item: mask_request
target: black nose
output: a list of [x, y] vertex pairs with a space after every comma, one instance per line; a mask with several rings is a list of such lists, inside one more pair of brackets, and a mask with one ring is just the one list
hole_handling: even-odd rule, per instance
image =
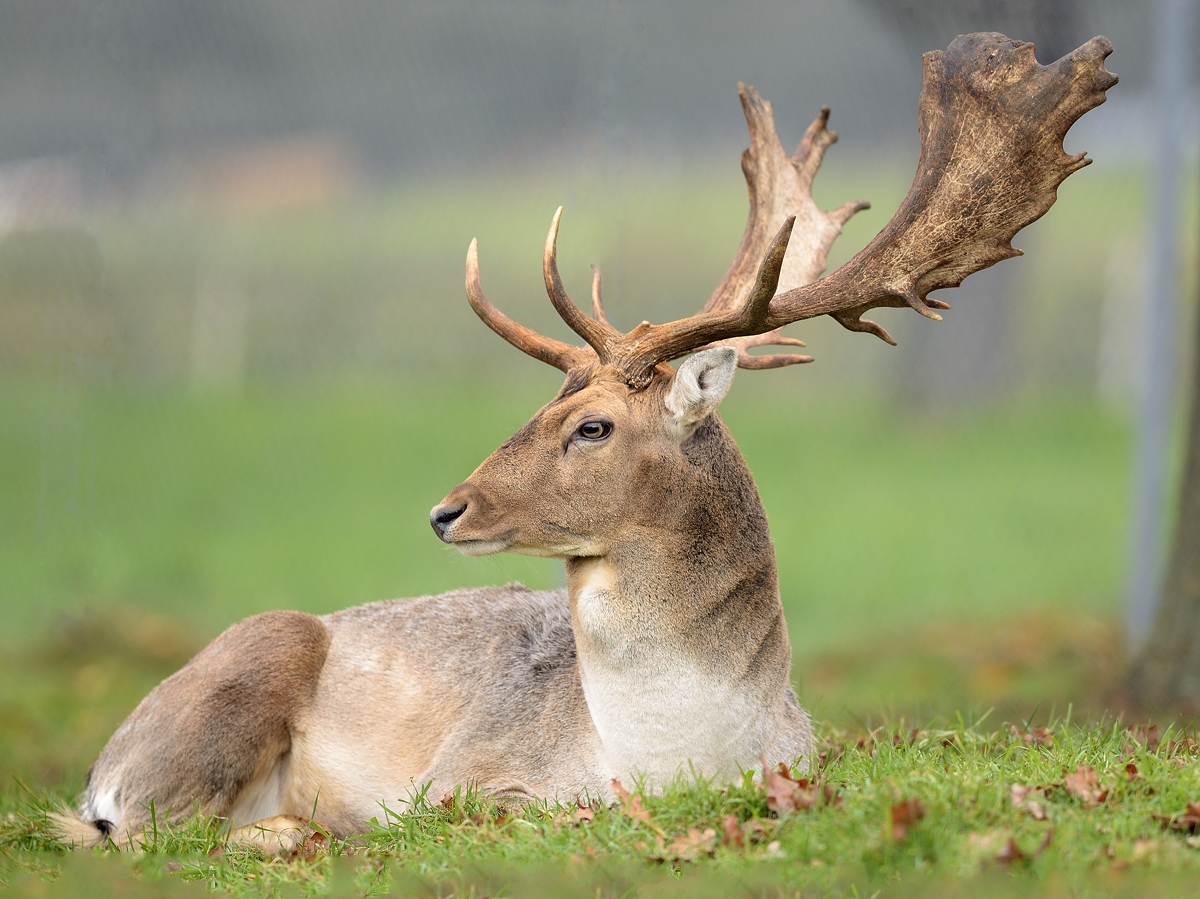
[[444, 505], [435, 507], [430, 516], [431, 525], [440, 538], [444, 540], [446, 532], [455, 521], [460, 518], [467, 508], [466, 502], [455, 505]]

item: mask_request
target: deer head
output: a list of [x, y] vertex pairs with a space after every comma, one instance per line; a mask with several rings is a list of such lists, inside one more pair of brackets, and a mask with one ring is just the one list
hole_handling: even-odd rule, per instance
[[[561, 208], [553, 218], [544, 249], [544, 279], [549, 298], [561, 317], [587, 344], [580, 348], [538, 334], [508, 318], [486, 299], [480, 285], [476, 242], [467, 253], [466, 288], [471, 306], [485, 323], [515, 347], [568, 373], [560, 393], [432, 511], [432, 523], [440, 538], [470, 554], [506, 550], [564, 557], [605, 555], [620, 532], [638, 531], [664, 516], [686, 491], [697, 489], [686, 461], [689, 443], [728, 391], [735, 367], [759, 369], [809, 362], [812, 357], [791, 353], [752, 356], [749, 349], [766, 345], [805, 346], [780, 332], [786, 324], [829, 314], [845, 327], [895, 342], [879, 324], [861, 316], [874, 307], [908, 307], [934, 320], [949, 305], [928, 296], [932, 290], [957, 286], [970, 274], [1017, 254], [1012, 237], [1051, 208], [1061, 181], [1090, 162], [1084, 153], [1068, 156], [1061, 145], [1068, 129], [1082, 114], [1101, 103], [1117, 79], [1103, 67], [1112, 45], [1100, 36], [1049, 66], [1036, 63], [1033, 45], [990, 33], [958, 37], [948, 49], [924, 54], [925, 82], [919, 109], [921, 159], [909, 193], [887, 226], [851, 260], [823, 279], [827, 252], [847, 219], [868, 204], [856, 200], [828, 213], [816, 207], [809, 190], [823, 155], [838, 136], [826, 128], [829, 110], [823, 109], [791, 157], [784, 152], [774, 129], [772, 107], [749, 86], [739, 88], [752, 142], [741, 160], [751, 199], [748, 223], [733, 263], [702, 311], [688, 318], [659, 325], [643, 322], [626, 334], [612, 327], [602, 308], [599, 271], [594, 272], [590, 317], [566, 295], [555, 260]], [[694, 352], [675, 372], [669, 362]]]

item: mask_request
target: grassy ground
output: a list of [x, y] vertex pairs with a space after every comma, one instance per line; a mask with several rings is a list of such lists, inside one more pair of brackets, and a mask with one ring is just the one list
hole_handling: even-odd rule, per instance
[[[382, 810], [367, 835], [347, 842], [330, 841], [315, 828], [301, 847], [280, 858], [265, 858], [256, 850], [225, 846], [216, 826], [196, 820], [180, 828], [158, 827], [148, 835], [149, 852], [65, 857], [49, 847], [42, 809], [51, 803], [30, 795], [3, 799], [0, 835], [6, 878], [30, 895], [100, 895], [98, 889], [182, 892], [187, 884], [251, 895], [348, 894], [636, 896], [641, 895], [925, 895], [960, 891], [1080, 896], [1155, 886], [1155, 895], [1186, 895], [1200, 869], [1200, 770], [1195, 741], [1180, 733], [1157, 734], [1110, 723], [1079, 727], [1062, 720], [1047, 727], [992, 732], [963, 723], [940, 729], [910, 729], [900, 724], [852, 739], [830, 729], [811, 768], [772, 773], [765, 786], [749, 774], [736, 786], [681, 784], [659, 796], [632, 795], [611, 807], [553, 806], [506, 810], [468, 796], [429, 797], [404, 816]], [[1158, 872], [1158, 879], [1110, 879], [1130, 870]]]

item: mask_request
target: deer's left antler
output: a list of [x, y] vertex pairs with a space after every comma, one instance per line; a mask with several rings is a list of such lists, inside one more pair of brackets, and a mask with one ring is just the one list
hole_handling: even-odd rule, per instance
[[[755, 357], [745, 351], [753, 345], [803, 345], [778, 333], [785, 325], [828, 313], [850, 330], [870, 332], [894, 344], [882, 326], [861, 316], [871, 308], [908, 306], [933, 319], [949, 305], [927, 297], [932, 290], [958, 286], [968, 275], [1021, 252], [1010, 245], [1015, 234], [1050, 209], [1061, 181], [1090, 162], [1084, 153], [1066, 155], [1061, 144], [1069, 127], [1087, 111], [1104, 102], [1106, 90], [1118, 81], [1103, 65], [1113, 46], [1100, 36], [1049, 66], [1038, 65], [1032, 45], [989, 32], [956, 38], [947, 50], [924, 54], [925, 82], [920, 103], [921, 156], [909, 193], [887, 226], [854, 258], [820, 281], [828, 250], [846, 220], [865, 203], [853, 202], [826, 213], [814, 204], [808, 189], [824, 151], [837, 137], [826, 129], [827, 110], [813, 123], [794, 157], [785, 156], [775, 133], [770, 106], [749, 87], [741, 91], [753, 143], [742, 159], [751, 197], [750, 220], [733, 264], [702, 312], [661, 326], [645, 322], [623, 335], [606, 322], [597, 301], [595, 317], [588, 317], [566, 298], [553, 261], [558, 215], [546, 242], [546, 285], [556, 309], [593, 350], [588, 359], [621, 368], [631, 386], [645, 387], [657, 365], [716, 342], [737, 346], [743, 367], [765, 368], [807, 361], [808, 357], [785, 354]], [[523, 350], [560, 366], [579, 359], [558, 346], [529, 348], [514, 340]]]

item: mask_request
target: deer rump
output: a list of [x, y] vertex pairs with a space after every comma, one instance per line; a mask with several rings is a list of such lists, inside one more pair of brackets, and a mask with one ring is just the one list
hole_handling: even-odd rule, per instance
[[738, 367], [759, 370], [812, 361], [798, 353], [752, 354], [754, 347], [804, 345], [780, 329], [820, 314], [893, 343], [885, 329], [862, 315], [872, 308], [907, 306], [934, 320], [948, 305], [928, 295], [1014, 254], [1011, 238], [1052, 206], [1059, 183], [1090, 160], [1063, 152], [1065, 132], [1118, 81], [1103, 65], [1112, 45], [1099, 36], [1051, 65], [1038, 65], [1032, 44], [976, 33], [924, 56], [925, 83], [919, 109], [921, 156], [910, 192], [885, 229], [849, 262], [822, 279], [829, 247], [862, 201], [824, 212], [811, 199], [810, 187], [826, 149], [837, 140], [824, 109], [789, 156], [775, 133], [772, 107], [749, 86], [739, 89], [752, 143], [741, 159], [751, 202], [746, 230], [729, 270], [700, 313], [678, 321], [619, 332], [604, 315], [598, 270], [594, 276], [590, 317], [569, 300], [559, 275], [555, 253], [561, 210], [554, 217], [542, 257], [548, 298], [586, 346], [578, 347], [540, 335], [503, 315], [482, 293], [475, 241], [467, 254], [466, 295], [480, 318], [511, 345], [567, 373], [559, 393], [433, 510], [430, 521], [440, 539], [471, 555], [510, 550], [565, 559], [567, 590], [534, 593], [518, 585], [367, 605], [319, 618], [295, 612], [268, 612], [233, 626], [145, 698], [114, 735], [93, 766], [78, 810], [56, 816], [63, 840], [71, 845], [140, 844], [148, 830], [198, 812], [228, 818], [238, 837], [273, 850], [292, 847], [313, 814], [333, 835], [346, 836], [424, 796], [471, 784], [488, 795], [518, 799], [610, 798], [614, 777], [655, 789], [680, 773], [732, 778], [761, 758], [799, 760], [812, 750], [811, 727], [789, 684], [790, 651], [769, 531], [753, 479], [716, 411]]

